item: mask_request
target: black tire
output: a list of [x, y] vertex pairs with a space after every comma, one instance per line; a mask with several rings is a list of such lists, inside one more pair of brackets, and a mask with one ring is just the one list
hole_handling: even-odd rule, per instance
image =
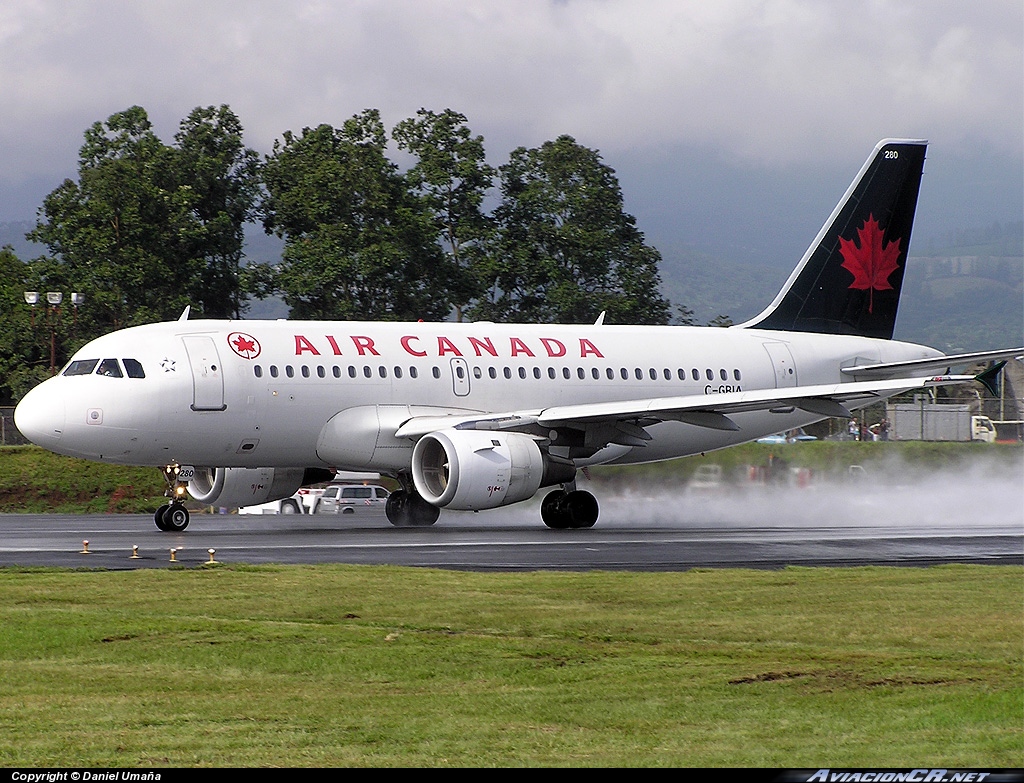
[[562, 504], [569, 518], [569, 526], [573, 528], [588, 528], [593, 527], [599, 516], [599, 505], [596, 498], [592, 493], [582, 490], [577, 490], [566, 494]]
[[154, 515], [154, 521], [159, 530], [166, 532], [170, 531], [164, 520], [164, 516], [171, 506], [167, 505], [161, 505], [156, 511]]
[[541, 504], [541, 514], [543, 522], [550, 528], [555, 529], [567, 529], [570, 525], [570, 518], [564, 507], [566, 493], [562, 490], [556, 490], [546, 495]]
[[295, 514], [302, 513], [295, 500], [284, 500], [281, 505], [281, 514]]
[[423, 527], [433, 525], [439, 517], [440, 509], [428, 503], [420, 495], [402, 490], [398, 490], [389, 495], [385, 508], [386, 516], [392, 525], [398, 527]]
[[188, 510], [179, 504], [175, 503], [168, 506], [163, 518], [166, 530], [170, 532], [183, 532], [187, 527], [190, 520]]

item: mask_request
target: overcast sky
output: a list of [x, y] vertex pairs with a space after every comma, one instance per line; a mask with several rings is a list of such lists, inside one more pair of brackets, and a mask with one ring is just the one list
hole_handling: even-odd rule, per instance
[[178, 123], [195, 106], [227, 103], [243, 121], [248, 145], [266, 153], [282, 132], [323, 123], [338, 124], [366, 107], [379, 108], [388, 127], [422, 107], [462, 111], [497, 165], [518, 145], [535, 146], [566, 132], [601, 155], [620, 175], [628, 207], [651, 238], [669, 244], [681, 241], [723, 252], [763, 237], [773, 252], [800, 254], [877, 140], [886, 137], [928, 138], [931, 144], [917, 232], [1021, 219], [1024, 184], [1024, 5], [1018, 0], [699, 0], [468, 0], [228, 1], [4, 0], [0, 8], [0, 220], [32, 219], [44, 195], [75, 171], [84, 128], [136, 103], [147, 109], [160, 137], [171, 142]]

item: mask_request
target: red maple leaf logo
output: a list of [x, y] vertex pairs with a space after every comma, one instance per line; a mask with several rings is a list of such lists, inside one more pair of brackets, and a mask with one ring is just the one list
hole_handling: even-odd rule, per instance
[[899, 267], [900, 239], [885, 243], [885, 236], [874, 216], [870, 215], [858, 232], [859, 247], [853, 240], [840, 238], [840, 251], [843, 257], [842, 267], [848, 270], [854, 277], [849, 289], [869, 290], [869, 313], [873, 312], [873, 291], [878, 290], [888, 290], [893, 288], [888, 279]]
[[247, 334], [235, 332], [228, 335], [228, 342], [234, 352], [240, 356], [247, 359], [252, 359], [259, 355], [261, 350], [259, 343], [255, 338]]

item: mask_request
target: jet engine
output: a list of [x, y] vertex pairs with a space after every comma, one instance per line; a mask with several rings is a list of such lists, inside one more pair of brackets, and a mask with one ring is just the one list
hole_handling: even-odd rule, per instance
[[258, 504], [292, 496], [302, 485], [330, 479], [333, 473], [322, 469], [288, 468], [220, 468], [196, 467], [193, 477], [188, 484], [188, 492], [196, 500], [204, 504], [231, 508]]
[[420, 496], [431, 504], [456, 510], [480, 510], [506, 505], [528, 499], [542, 486], [572, 480], [576, 468], [570, 463], [555, 462], [542, 453], [535, 438], [521, 433], [447, 429], [428, 434], [417, 442], [412, 459], [413, 482]]

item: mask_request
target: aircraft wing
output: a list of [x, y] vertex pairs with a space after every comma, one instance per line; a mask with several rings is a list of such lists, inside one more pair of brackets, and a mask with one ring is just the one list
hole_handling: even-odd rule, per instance
[[483, 414], [413, 417], [400, 426], [395, 437], [417, 438], [443, 428], [490, 430], [529, 430], [533, 428], [567, 427], [581, 429], [603, 424], [614, 425], [620, 431], [607, 433], [608, 442], [638, 445], [651, 438], [642, 427], [661, 421], [677, 421], [718, 430], [737, 431], [741, 428], [729, 415], [742, 412], [799, 409], [829, 417], [851, 417], [850, 405], [871, 401], [904, 391], [963, 383], [975, 380], [973, 375], [945, 375], [925, 378], [912, 378], [792, 387], [705, 395], [693, 395], [559, 406], [538, 410]]
[[897, 373], [911, 371], [946, 371], [955, 366], [962, 366], [982, 362], [1013, 359], [1024, 355], [1024, 347], [1019, 348], [959, 354], [908, 361], [851, 366], [842, 368], [842, 373], [860, 378], [888, 378]]

